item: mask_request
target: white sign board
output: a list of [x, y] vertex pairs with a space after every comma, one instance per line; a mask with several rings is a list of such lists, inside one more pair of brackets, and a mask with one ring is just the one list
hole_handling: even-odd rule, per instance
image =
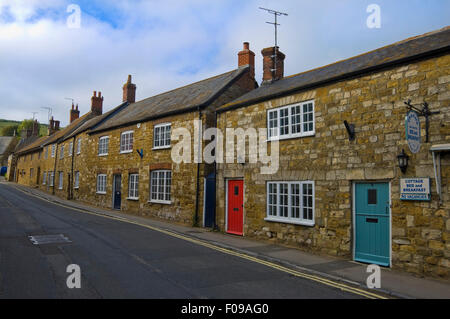
[[406, 129], [406, 138], [410, 151], [414, 154], [419, 152], [421, 144], [421, 143], [420, 120], [418, 114], [414, 111], [409, 111], [407, 114], [405, 123]]
[[430, 178], [406, 178], [404, 179], [400, 179], [400, 200], [412, 200], [425, 201], [429, 201], [431, 197], [430, 194]]

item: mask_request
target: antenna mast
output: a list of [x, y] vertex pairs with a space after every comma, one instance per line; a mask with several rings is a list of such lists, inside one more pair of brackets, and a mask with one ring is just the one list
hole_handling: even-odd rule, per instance
[[45, 109], [48, 110], [48, 120], [49, 122], [52, 114], [52, 108], [48, 107], [41, 107], [41, 109]]
[[269, 13], [274, 15], [274, 22], [266, 22], [266, 23], [274, 25], [275, 31], [275, 43], [274, 54], [272, 57], [274, 60], [274, 69], [270, 70], [272, 71], [274, 75], [276, 75], [277, 65], [277, 53], [278, 49], [277, 36], [277, 28], [280, 24], [277, 23], [277, 20], [278, 16], [283, 16], [281, 15], [288, 16], [288, 14], [270, 9], [259, 7], [259, 9], [267, 11]]

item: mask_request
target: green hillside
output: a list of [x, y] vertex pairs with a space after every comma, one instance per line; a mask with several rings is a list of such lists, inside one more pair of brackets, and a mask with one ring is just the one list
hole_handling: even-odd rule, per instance
[[[10, 120], [0, 119], [0, 134], [1, 136], [1, 131], [3, 127], [11, 125], [18, 125], [22, 122], [18, 121], [14, 121]], [[40, 124], [40, 129], [39, 133], [41, 137], [42, 136], [47, 135], [48, 131], [48, 125], [46, 124]]]

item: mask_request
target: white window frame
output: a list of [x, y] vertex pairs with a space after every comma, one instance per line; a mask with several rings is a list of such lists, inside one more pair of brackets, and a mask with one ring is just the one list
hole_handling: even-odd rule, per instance
[[59, 175], [58, 185], [58, 189], [61, 190], [63, 189], [63, 180], [64, 172], [60, 171], [58, 175]]
[[48, 150], [49, 146], [46, 146], [44, 155], [44, 159], [48, 159], [48, 152], [49, 154]]
[[109, 152], [109, 136], [104, 136], [99, 138], [98, 147], [98, 156], [107, 156]]
[[48, 175], [49, 177], [49, 185], [50, 187], [54, 187], [54, 172], [52, 171], [50, 171]]
[[81, 146], [82, 140], [81, 138], [77, 140], [77, 153], [75, 154], [79, 155], [81, 152]]
[[[315, 135], [315, 100], [310, 100], [281, 107], [272, 109], [268, 109], [266, 117], [267, 121], [267, 137], [268, 141], [311, 136]], [[287, 110], [287, 123], [282, 127], [286, 127], [288, 131], [287, 134], [280, 135], [281, 119], [279, 114], [286, 112]], [[307, 114], [312, 114], [312, 120], [307, 119], [309, 120], [305, 123], [312, 123], [312, 130], [304, 131], [304, 116]], [[301, 108], [300, 109], [300, 122], [294, 124], [292, 116], [293, 116], [292, 110], [297, 107]], [[304, 113], [304, 106], [309, 106], [307, 105], [312, 104], [312, 111]], [[292, 133], [295, 124], [300, 125], [300, 132]], [[273, 114], [276, 116], [271, 119], [270, 116]], [[271, 127], [272, 123], [276, 125], [275, 127]]]
[[47, 181], [47, 172], [43, 172], [43, 185], [46, 185]]
[[[308, 226], [315, 226], [315, 186], [313, 181], [271, 181], [266, 183], [266, 216], [264, 219], [265, 221], [286, 223], [293, 224]], [[304, 198], [303, 189], [304, 185], [312, 185], [312, 207], [306, 207], [312, 209], [312, 220], [303, 218], [303, 209], [305, 208], [303, 200]], [[287, 202], [288, 216], [286, 217], [280, 217], [280, 207], [282, 206], [280, 200], [280, 184], [288, 184], [288, 204]], [[278, 185], [277, 186], [276, 195], [276, 216], [270, 215], [269, 210], [270, 203], [269, 202], [269, 187], [274, 184]], [[292, 185], [296, 184], [300, 186], [299, 191], [299, 206], [294, 206], [299, 208], [299, 218], [293, 216], [292, 210], [293, 206]]]
[[[122, 132], [120, 138], [120, 154], [130, 153], [133, 152], [134, 136], [134, 131], [125, 131], [127, 132]], [[127, 144], [125, 146], [123, 143], [123, 137], [126, 135], [130, 135], [133, 136], [129, 139]], [[127, 146], [127, 148], [124, 147]]]
[[73, 142], [70, 142], [69, 144], [69, 148], [68, 152], [69, 152], [68, 156], [72, 156], [73, 152]]
[[60, 152], [60, 157], [58, 158], [63, 159], [64, 157], [64, 145], [61, 145]]
[[75, 172], [74, 181], [74, 189], [79, 189], [79, 180], [80, 172], [78, 171]]
[[[172, 170], [154, 170], [150, 172], [150, 196], [149, 202], [153, 203], [168, 204], [172, 204], [172, 198], [171, 194], [172, 190]], [[169, 192], [167, 192], [167, 182], [168, 178], [167, 177], [170, 172], [170, 177]], [[161, 186], [160, 182], [161, 178], [160, 179], [160, 174], [164, 175], [163, 176], [163, 183]], [[152, 190], [154, 185], [156, 188], [156, 193]], [[156, 180], [153, 178], [156, 174]], [[160, 191], [160, 187], [162, 187], [162, 192]], [[163, 199], [160, 198], [162, 194]], [[156, 199], [152, 198], [156, 196]], [[152, 195], [155, 194], [155, 196]]]
[[134, 200], [138, 200], [139, 198], [139, 174], [135, 173], [131, 174], [129, 174], [128, 183], [128, 195], [127, 199]]
[[[171, 147], [171, 135], [170, 137], [171, 131], [171, 123], [162, 123], [164, 124], [159, 124], [154, 126], [153, 137], [153, 149], [166, 149]], [[168, 127], [169, 133], [168, 145], [167, 143], [167, 139], [166, 135], [167, 133], [166, 131]], [[158, 132], [159, 137], [158, 139], [156, 138], [157, 134], [156, 131], [159, 130], [159, 134]], [[162, 138], [161, 131], [163, 132], [163, 136]]]
[[[106, 194], [106, 185], [107, 175], [105, 174], [98, 174], [97, 176], [97, 180], [96, 193], [99, 194]], [[102, 182], [102, 184], [99, 183]]]
[[56, 145], [54, 144], [52, 144], [51, 147], [51, 157], [54, 158], [55, 156], [56, 149]]

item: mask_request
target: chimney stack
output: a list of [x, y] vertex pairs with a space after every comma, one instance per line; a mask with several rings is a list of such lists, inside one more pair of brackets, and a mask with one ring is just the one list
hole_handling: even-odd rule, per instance
[[49, 123], [48, 131], [48, 135], [50, 136], [54, 134], [55, 132], [59, 130], [59, 127], [60, 121], [55, 121], [53, 117], [54, 116], [52, 116]]
[[276, 67], [275, 64], [275, 47], [270, 47], [262, 50], [263, 60], [263, 78], [262, 85], [267, 84], [273, 83], [273, 82], [283, 78], [284, 76], [284, 63], [285, 55], [281, 52], [280, 52], [278, 47], [276, 47], [277, 52], [276, 59]]
[[249, 49], [249, 42], [244, 42], [243, 45], [243, 50], [238, 53], [238, 67], [249, 66], [250, 68], [250, 74], [251, 78], [255, 78], [255, 53], [253, 52]]
[[36, 119], [33, 123], [32, 134], [34, 136], [39, 136], [40, 126], [37, 120]]
[[124, 84], [123, 89], [123, 102], [127, 102], [131, 104], [131, 103], [135, 103], [136, 87], [136, 85], [131, 82], [133, 80], [132, 79], [131, 75], [128, 75], [128, 79], [126, 83]]
[[98, 97], [96, 91], [94, 91], [91, 100], [91, 112], [96, 115], [102, 115], [103, 99], [102, 95], [101, 97], [101, 92], [98, 93]]
[[76, 106], [76, 110], [74, 105], [72, 102], [72, 107], [70, 111], [70, 123], [71, 123], [77, 119], [79, 118], [80, 113], [78, 109], [78, 103]]

